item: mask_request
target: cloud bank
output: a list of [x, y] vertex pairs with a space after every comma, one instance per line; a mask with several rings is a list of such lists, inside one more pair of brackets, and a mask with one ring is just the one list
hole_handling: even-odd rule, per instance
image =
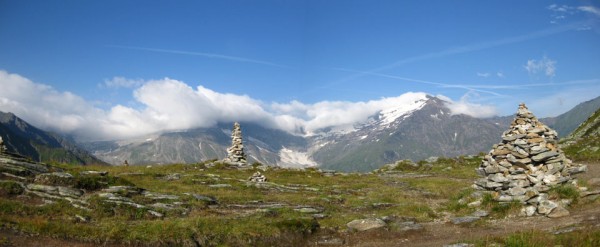
[[[22, 76], [0, 70], [0, 111], [11, 112], [40, 128], [66, 134], [70, 134], [81, 140], [112, 140], [130, 138], [165, 131], [204, 127], [210, 127], [220, 122], [244, 121], [258, 123], [264, 126], [283, 130], [296, 134], [307, 134], [323, 128], [349, 126], [364, 121], [381, 110], [408, 104], [427, 97], [426, 93], [411, 92], [395, 97], [388, 97], [375, 100], [354, 102], [344, 101], [325, 101], [309, 104], [296, 101], [285, 103], [265, 103], [248, 96], [217, 92], [201, 86], [194, 88], [183, 82], [168, 78], [157, 80], [134, 80], [118, 77], [105, 81], [104, 85], [108, 87], [137, 87], [133, 92], [133, 97], [142, 107], [136, 108], [120, 105], [104, 110], [96, 107], [90, 102], [70, 92], [60, 92], [49, 86], [34, 82]], [[496, 112], [492, 107], [468, 103], [468, 96], [455, 103], [447, 97], [439, 96], [449, 102], [450, 109], [457, 113], [467, 114], [479, 117], [486, 117]]]

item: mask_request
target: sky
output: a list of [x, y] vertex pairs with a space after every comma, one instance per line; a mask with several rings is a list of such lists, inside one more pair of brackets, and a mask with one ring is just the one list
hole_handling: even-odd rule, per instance
[[162, 131], [209, 126], [226, 121], [253, 121], [294, 133], [344, 123], [359, 122], [387, 107], [403, 103], [421, 93], [443, 97], [455, 111], [477, 117], [503, 116], [513, 114], [522, 101], [539, 117], [556, 116], [587, 100], [600, 96], [600, 1], [594, 1], [300, 1], [78, 1], [14, 1], [0, 0], [0, 111], [12, 112], [38, 127], [74, 136], [81, 140], [123, 139]]

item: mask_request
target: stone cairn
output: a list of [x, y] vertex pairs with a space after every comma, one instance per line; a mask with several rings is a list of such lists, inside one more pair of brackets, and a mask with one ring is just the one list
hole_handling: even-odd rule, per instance
[[558, 146], [557, 132], [551, 129], [541, 122], [530, 112], [523, 102], [519, 107], [516, 117], [511, 124], [510, 128], [502, 134], [502, 142], [494, 145], [492, 150], [486, 155], [476, 172], [485, 178], [477, 179], [473, 187], [482, 190], [493, 191], [494, 199], [501, 202], [519, 201], [525, 205], [521, 213], [526, 216], [541, 215], [550, 215], [554, 210], [556, 215], [567, 210], [558, 203], [548, 200], [548, 192], [552, 186], [572, 181], [571, 174], [587, 171], [587, 167], [573, 165], [571, 160], [567, 159]]
[[4, 153], [7, 149], [5, 145], [4, 146], [4, 142], [1, 136], [0, 137], [0, 153]]
[[257, 171], [251, 176], [247, 179], [251, 182], [266, 182], [267, 180], [266, 176]]
[[224, 162], [230, 164], [240, 166], [247, 166], [246, 156], [243, 150], [242, 135], [240, 125], [236, 122], [233, 129], [231, 136], [232, 140], [232, 144], [227, 150], [227, 156], [224, 160]]

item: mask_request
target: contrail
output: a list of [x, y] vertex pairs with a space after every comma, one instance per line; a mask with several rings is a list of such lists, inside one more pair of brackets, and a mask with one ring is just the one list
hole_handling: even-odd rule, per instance
[[336, 68], [335, 70], [350, 72], [357, 73], [365, 75], [370, 75], [388, 78], [400, 80], [416, 82], [418, 83], [434, 85], [439, 87], [448, 88], [457, 88], [484, 93], [491, 94], [495, 96], [507, 96], [495, 92], [486, 90], [478, 89], [478, 87], [473, 87], [466, 85], [459, 85], [442, 83], [423, 80], [409, 78], [391, 75], [373, 72], [352, 70], [340, 68]]
[[378, 72], [410, 63], [453, 55], [466, 53], [483, 50], [510, 44], [518, 43], [568, 31], [577, 29], [583, 24], [589, 23], [587, 22], [577, 22], [567, 25], [563, 25], [558, 27], [550, 28], [522, 35], [505, 38], [497, 40], [462, 46], [454, 47], [444, 50], [411, 57], [399, 60], [390, 64], [375, 68], [359, 73], [347, 77], [338, 81], [338, 83], [359, 77], [370, 73], [374, 73]]
[[277, 67], [284, 68], [292, 68], [292, 67], [275, 63], [247, 58], [210, 53], [198, 52], [187, 51], [175, 50], [164, 49], [141, 47], [132, 46], [110, 45], [106, 45], [109, 47], [117, 48], [138, 50], [155, 52], [176, 54], [196, 56], [200, 56], [204, 57], [228, 60], [232, 61], [259, 64]]

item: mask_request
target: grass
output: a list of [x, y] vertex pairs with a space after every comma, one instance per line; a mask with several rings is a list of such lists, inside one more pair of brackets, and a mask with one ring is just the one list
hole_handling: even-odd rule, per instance
[[500, 237], [491, 237], [484, 239], [480, 239], [472, 241], [467, 241], [475, 244], [475, 246], [495, 246], [518, 247], [529, 247], [562, 246], [567, 246], [590, 247], [600, 246], [600, 229], [586, 228], [584, 229], [578, 230], [566, 233], [558, 234], [536, 230], [520, 232]]
[[[474, 170], [482, 160], [477, 157], [459, 157], [452, 159], [441, 158], [432, 163], [405, 164], [397, 166], [393, 171], [380, 171], [368, 174], [344, 173], [329, 177], [315, 169], [299, 170], [277, 169], [271, 168], [260, 172], [268, 178], [269, 183], [257, 187], [246, 180], [259, 169], [238, 170], [219, 165], [209, 168], [202, 164], [151, 166], [113, 166], [76, 166], [61, 164], [61, 168], [74, 175], [73, 186], [87, 190], [90, 211], [75, 208], [62, 200], [43, 206], [40, 201], [24, 199], [16, 201], [14, 195], [21, 194], [20, 186], [13, 182], [0, 182], [0, 225], [4, 228], [15, 229], [26, 233], [102, 244], [106, 242], [121, 244], [144, 245], [193, 245], [197, 243], [202, 246], [302, 246], [308, 238], [320, 229], [330, 229], [344, 230], [348, 222], [356, 219], [388, 216], [409, 217], [414, 218], [419, 222], [431, 221], [440, 217], [439, 211], [449, 211], [455, 214], [469, 214], [472, 210], [465, 205], [473, 200], [471, 185], [476, 176]], [[128, 185], [143, 188], [150, 192], [179, 196], [179, 210], [172, 211], [152, 209], [165, 214], [165, 218], [157, 218], [150, 215], [147, 208], [138, 209], [127, 205], [116, 206], [103, 200], [93, 193], [112, 185]], [[512, 212], [514, 204], [499, 204], [484, 194], [482, 205], [499, 216]], [[296, 211], [296, 207], [309, 207], [321, 209], [325, 217], [316, 220], [309, 214]], [[149, 205], [156, 202], [169, 203], [173, 200], [152, 200], [142, 195], [132, 196], [134, 202]], [[191, 194], [213, 197], [218, 200], [218, 205], [210, 205], [206, 202], [196, 200]], [[79, 175], [84, 170], [108, 171], [109, 176], [89, 175]], [[556, 189], [557, 197], [566, 198], [572, 195], [569, 188]], [[260, 203], [276, 203], [284, 206], [278, 208], [251, 208]], [[166, 180], [167, 175], [180, 173], [180, 180]], [[76, 214], [88, 219], [87, 223], [75, 219]], [[217, 184], [227, 184], [231, 187], [217, 188], [210, 187]], [[408, 173], [422, 176], [401, 176]]]
[[566, 184], [555, 186], [551, 189], [549, 194], [550, 198], [567, 199], [572, 201], [573, 203], [577, 203], [580, 196], [579, 190], [574, 186], [569, 184]]

